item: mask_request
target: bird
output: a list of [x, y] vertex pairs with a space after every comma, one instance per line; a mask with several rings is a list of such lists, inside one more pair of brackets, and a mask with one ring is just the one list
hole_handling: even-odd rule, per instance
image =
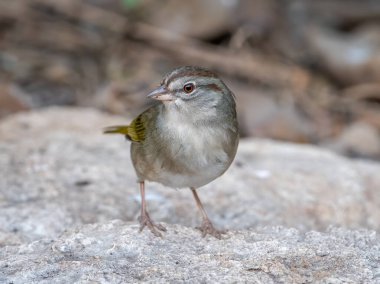
[[191, 191], [202, 217], [202, 222], [199, 228], [203, 237], [210, 235], [220, 239], [223, 231], [216, 229], [209, 218], [203, 205], [197, 193], [197, 189], [211, 182], [222, 175], [232, 163], [235, 157], [239, 141], [239, 132], [236, 109], [235, 96], [222, 80], [214, 72], [202, 67], [194, 66], [184, 66], [176, 69], [166, 75], [159, 86], [148, 94], [148, 98], [156, 100], [154, 104], [135, 118], [129, 125], [117, 125], [104, 128], [104, 134], [121, 134], [131, 141], [130, 151], [132, 163], [136, 173], [141, 195], [140, 232], [146, 227], [156, 236], [162, 237], [161, 233], [166, 231], [165, 227], [152, 221], [148, 213], [145, 197], [145, 181], [157, 182], [165, 186], [173, 188], [189, 188]]

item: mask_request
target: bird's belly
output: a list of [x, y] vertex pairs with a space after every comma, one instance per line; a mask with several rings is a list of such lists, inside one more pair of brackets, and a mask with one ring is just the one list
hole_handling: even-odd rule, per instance
[[205, 185], [223, 174], [230, 164], [228, 155], [221, 149], [210, 149], [207, 151], [198, 147], [187, 147], [182, 145], [171, 161], [161, 163], [160, 168], [161, 173], [158, 182], [168, 186], [177, 188], [188, 187], [194, 187], [196, 188]]
[[180, 169], [184, 165], [182, 164], [178, 167], [173, 169], [169, 169], [161, 168], [161, 172], [159, 176], [155, 177], [152, 177], [151, 181], [156, 181], [164, 185], [175, 188], [193, 187], [196, 188], [200, 187], [209, 183], [224, 173], [228, 166], [219, 163], [207, 163], [202, 166], [197, 166], [191, 167], [188, 162], [187, 168]]
[[151, 181], [155, 181], [167, 186], [175, 188], [194, 187], [196, 188], [204, 185], [212, 181], [224, 173], [229, 166], [233, 157], [229, 157], [224, 151], [221, 144], [214, 141], [209, 141], [202, 139], [203, 143], [171, 143], [166, 149], [158, 149], [149, 152], [154, 154], [147, 157], [149, 169], [143, 172], [144, 178]]

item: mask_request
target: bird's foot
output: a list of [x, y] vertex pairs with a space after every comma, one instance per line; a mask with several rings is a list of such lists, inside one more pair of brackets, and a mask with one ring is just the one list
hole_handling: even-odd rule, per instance
[[208, 234], [218, 239], [220, 239], [222, 238], [222, 234], [225, 234], [226, 232], [221, 230], [217, 230], [213, 225], [210, 220], [206, 219], [207, 220], [203, 220], [202, 225], [199, 227], [196, 228], [201, 231], [202, 235], [202, 237], [204, 237]]
[[156, 236], [158, 237], [162, 237], [161, 231], [165, 232], [166, 230], [166, 229], [163, 225], [159, 224], [155, 224], [151, 219], [148, 213], [146, 212], [143, 214], [138, 218], [140, 223], [140, 227], [139, 232], [140, 232], [146, 227], [148, 227], [151, 232]]

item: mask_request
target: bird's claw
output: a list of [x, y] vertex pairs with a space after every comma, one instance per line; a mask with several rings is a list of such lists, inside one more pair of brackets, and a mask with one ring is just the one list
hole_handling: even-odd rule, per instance
[[203, 224], [199, 227], [196, 228], [201, 231], [202, 235], [202, 237], [204, 237], [208, 234], [218, 239], [220, 239], [222, 238], [222, 234], [225, 234], [226, 232], [221, 230], [217, 230], [209, 220], [205, 220], [201, 223]]
[[158, 231], [161, 231], [166, 232], [166, 228], [163, 225], [159, 224], [155, 224], [151, 219], [148, 213], [146, 212], [139, 217], [140, 227], [139, 232], [143, 232], [141, 231], [146, 227], [148, 227], [151, 232], [156, 236], [158, 237], [162, 237], [162, 234]]

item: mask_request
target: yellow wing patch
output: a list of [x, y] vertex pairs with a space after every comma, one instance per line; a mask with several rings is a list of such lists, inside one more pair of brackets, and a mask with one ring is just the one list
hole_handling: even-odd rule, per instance
[[144, 140], [145, 140], [145, 133], [146, 126], [144, 118], [142, 114], [132, 121], [132, 122], [128, 127], [128, 135], [132, 141], [140, 142]]
[[126, 125], [113, 126], [107, 127], [104, 129], [104, 133], [107, 134], [122, 134], [126, 136], [129, 140], [136, 142], [140, 142], [144, 140], [145, 138], [145, 122], [142, 115], [139, 115], [137, 118], [132, 121], [130, 125], [126, 126]]

